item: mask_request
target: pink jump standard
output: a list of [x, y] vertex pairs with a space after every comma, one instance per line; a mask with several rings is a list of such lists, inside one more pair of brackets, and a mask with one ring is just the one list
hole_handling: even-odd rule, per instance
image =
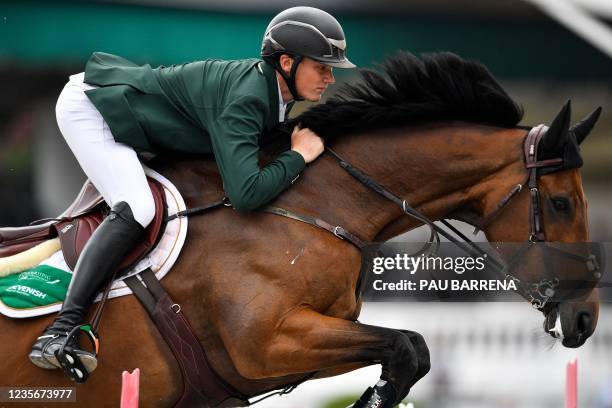
[[122, 380], [121, 403], [120, 408], [138, 408], [139, 400], [139, 386], [140, 372], [137, 367], [132, 373], [125, 371], [122, 372]]
[[573, 358], [566, 366], [566, 397], [565, 408], [577, 408], [578, 404], [577, 403], [577, 360]]

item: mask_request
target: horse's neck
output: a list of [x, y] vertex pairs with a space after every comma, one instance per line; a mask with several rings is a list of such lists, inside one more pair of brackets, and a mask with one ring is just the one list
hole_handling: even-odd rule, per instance
[[[461, 123], [451, 123], [444, 126], [425, 126], [353, 136], [346, 136], [333, 143], [334, 150], [344, 159], [366, 173], [380, 184], [431, 218], [436, 219], [461, 211], [478, 212], [480, 206], [476, 204], [488, 193], [484, 187], [491, 178], [502, 176], [509, 168], [511, 172], [521, 168], [521, 141], [526, 131], [517, 129], [503, 129], [486, 126]], [[279, 199], [278, 205], [315, 215], [329, 222], [341, 225], [369, 241], [379, 237], [382, 231], [387, 231], [385, 238], [404, 232], [415, 226], [415, 221], [403, 216], [399, 207], [361, 184], [345, 172], [331, 155], [325, 154], [305, 170], [303, 179]]]

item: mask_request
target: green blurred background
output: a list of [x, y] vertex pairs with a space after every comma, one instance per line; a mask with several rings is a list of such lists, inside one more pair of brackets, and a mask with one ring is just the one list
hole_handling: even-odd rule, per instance
[[[447, 0], [413, 1], [366, 0], [313, 2], [218, 0], [136, 0], [129, 2], [73, 1], [4, 1], [0, 4], [0, 191], [6, 199], [0, 213], [0, 225], [19, 225], [39, 216], [51, 216], [60, 211], [80, 180], [77, 167], [67, 151], [54, 123], [53, 110], [55, 99], [70, 74], [82, 71], [85, 61], [94, 50], [115, 53], [139, 63], [168, 65], [206, 58], [234, 59], [258, 56], [263, 31], [272, 16], [286, 7], [303, 4], [322, 7], [336, 15], [344, 27], [348, 41], [348, 56], [360, 67], [371, 67], [399, 49], [415, 52], [450, 51], [485, 63], [526, 109], [525, 124], [548, 122], [567, 97], [573, 99], [576, 120], [598, 105], [604, 105], [604, 113], [595, 133], [584, 147], [587, 165], [584, 170], [589, 183], [603, 182], [610, 173], [609, 160], [612, 155], [612, 145], [605, 136], [612, 125], [612, 115], [607, 108], [612, 94], [612, 59], [528, 3], [516, 0], [480, 1], [467, 2]], [[349, 79], [353, 73], [337, 69], [338, 83]]]
[[[525, 110], [524, 124], [549, 123], [568, 97], [573, 100], [574, 122], [582, 118], [599, 105], [605, 109], [595, 131], [583, 145], [585, 190], [589, 199], [591, 239], [611, 242], [612, 229], [610, 177], [612, 173], [612, 63], [609, 52], [594, 44], [534, 4], [547, 1], [493, 0], [395, 0], [339, 0], [302, 2], [275, 0], [252, 1], [240, 0], [20, 1], [4, 0], [0, 6], [0, 226], [23, 225], [36, 218], [58, 215], [74, 196], [84, 178], [57, 129], [54, 112], [55, 100], [70, 74], [80, 72], [92, 51], [112, 52], [142, 64], [168, 65], [206, 58], [227, 59], [257, 57], [264, 29], [272, 17], [282, 9], [297, 5], [311, 5], [325, 9], [340, 19], [347, 37], [349, 58], [360, 67], [370, 67], [401, 48], [415, 53], [449, 51], [484, 62]], [[478, 342], [479, 332], [450, 329], [469, 316], [487, 316], [483, 310], [469, 307], [432, 305], [421, 309], [422, 315], [451, 316], [442, 328], [431, 328], [431, 319], [403, 321], [402, 326], [424, 331], [432, 349], [435, 370], [415, 388], [418, 407], [561, 407], [561, 393], [549, 388], [551, 367], [566, 357], [558, 353], [536, 361], [545, 347], [515, 314], [516, 328], [507, 333], [509, 322], [500, 327], [501, 337], [488, 332], [492, 350], [508, 350], [508, 344], [518, 344], [509, 355], [453, 348], [463, 344]], [[597, 333], [581, 353], [597, 381], [585, 380], [584, 407], [611, 407], [612, 381], [612, 321], [607, 307]], [[341, 395], [322, 399], [323, 386], [306, 384], [295, 392], [295, 399], [273, 399], [266, 407], [343, 406], [351, 401], [342, 395], [359, 395], [366, 385], [372, 385], [378, 376], [369, 374], [365, 384], [348, 386], [344, 383], [330, 383]], [[579, 10], [611, 33], [612, 2], [601, 1], [601, 9], [591, 7], [598, 1], [590, 0], [591, 6]], [[388, 310], [377, 314], [376, 307], [366, 305], [363, 312], [377, 325], [391, 314]], [[509, 387], [501, 379], [530, 382], [527, 371], [545, 376], [521, 388]], [[349, 81], [354, 73], [337, 70], [338, 83]], [[522, 369], [515, 355], [530, 359]], [[486, 364], [495, 362], [497, 367], [488, 373]], [[502, 399], [483, 398], [488, 392]], [[364, 374], [348, 374], [352, 381]], [[302, 103], [294, 113], [308, 106]], [[555, 4], [572, 2], [560, 0]]]

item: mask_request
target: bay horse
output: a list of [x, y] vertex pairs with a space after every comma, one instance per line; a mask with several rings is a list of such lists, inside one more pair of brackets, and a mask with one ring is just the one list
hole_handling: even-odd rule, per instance
[[[377, 391], [387, 395], [380, 407], [390, 407], [400, 402], [430, 369], [429, 352], [424, 338], [414, 331], [361, 324], [358, 319], [362, 302], [357, 287], [360, 275], [360, 250], [323, 229], [272, 214], [219, 209], [190, 219], [188, 241], [172, 272], [161, 282], [188, 317], [217, 375], [244, 396], [251, 397], [308, 379], [333, 376], [377, 363], [383, 367]], [[531, 129], [518, 126], [523, 111], [507, 94], [483, 65], [446, 53], [417, 57], [403, 52], [382, 64], [383, 72], [361, 70], [362, 81], [344, 86], [336, 97], [303, 113], [293, 121], [316, 131], [342, 157], [431, 219], [455, 218], [482, 227], [489, 241], [522, 243], [530, 238], [530, 195], [526, 188], [503, 201], [527, 176], [522, 143]], [[77, 402], [80, 407], [118, 407], [121, 370], [141, 368], [141, 407], [172, 407], [181, 395], [183, 385], [177, 363], [138, 301], [132, 296], [109, 300], [100, 329], [102, 340], [98, 368], [87, 383], [77, 386]], [[325, 153], [306, 169], [296, 183], [274, 201], [273, 205], [340, 225], [366, 241], [384, 241], [419, 226], [420, 222], [406, 216], [400, 207], [361, 184], [338, 166], [337, 158]], [[571, 128], [569, 102], [554, 120], [540, 143], [537, 160], [564, 159], [537, 171], [542, 228], [549, 242], [588, 242], [587, 209], [579, 168], [582, 162], [577, 148], [595, 123], [598, 112]], [[60, 371], [39, 370], [26, 359], [32, 342], [52, 317], [20, 320], [1, 317], [0, 322], [0, 386], [60, 387], [73, 385]], [[218, 199], [224, 191], [214, 162], [197, 156], [159, 160], [154, 167], [174, 182], [190, 207]], [[552, 303], [539, 310], [545, 315], [545, 331], [551, 330], [557, 317], [561, 322], [565, 347], [580, 347], [594, 331], [599, 313], [597, 291], [593, 289], [579, 301]], [[562, 280], [589, 273], [584, 263], [564, 260]], [[518, 278], [536, 283], [544, 273], [541, 267], [521, 269]], [[264, 150], [263, 162], [269, 160], [284, 143], [282, 138], [273, 138]], [[500, 201], [505, 203], [503, 211], [497, 212]], [[240, 406], [239, 400], [223, 404]], [[354, 406], [373, 406], [361, 401]], [[494, 219], [484, 222], [494, 212]]]

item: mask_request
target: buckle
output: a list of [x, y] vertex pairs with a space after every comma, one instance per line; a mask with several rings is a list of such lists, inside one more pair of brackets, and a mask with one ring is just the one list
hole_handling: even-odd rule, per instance
[[531, 297], [531, 298], [530, 302], [532, 307], [533, 307], [537, 310], [540, 310], [546, 305], [547, 301], [548, 300], [542, 300]]
[[589, 254], [586, 261], [586, 266], [588, 271], [593, 273], [596, 278], [601, 278], [601, 274], [599, 271], [601, 267], [600, 266], [597, 260], [597, 257], [593, 254]]
[[515, 277], [515, 276], [510, 274], [506, 274], [504, 278], [504, 281], [507, 282], [514, 281], [517, 285], [521, 285], [521, 282], [519, 278]]
[[552, 280], [543, 279], [538, 283], [533, 283], [531, 288], [533, 288], [529, 294], [529, 300], [532, 306], [540, 311], [546, 305], [550, 298], [554, 296], [556, 292], [555, 289], [559, 286], [559, 281], [557, 277]]
[[344, 236], [340, 235], [342, 233], [346, 231], [340, 226], [335, 226], [332, 231], [335, 236], [339, 238], [344, 240], [345, 239]]

